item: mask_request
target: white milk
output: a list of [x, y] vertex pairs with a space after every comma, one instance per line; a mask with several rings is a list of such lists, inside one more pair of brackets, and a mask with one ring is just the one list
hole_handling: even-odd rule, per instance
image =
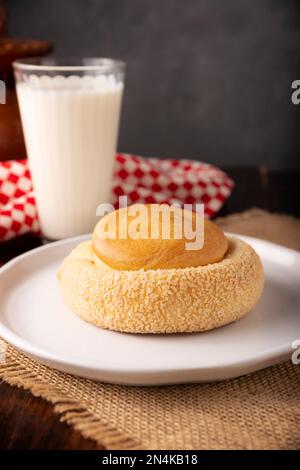
[[119, 123], [123, 84], [115, 80], [114, 76], [83, 77], [75, 76], [68, 77], [58, 76], [53, 77], [32, 75], [27, 82], [17, 83], [17, 92], [27, 150], [42, 231], [45, 236], [52, 240], [90, 232], [97, 221], [96, 212], [97, 204], [111, 202], [111, 183]]

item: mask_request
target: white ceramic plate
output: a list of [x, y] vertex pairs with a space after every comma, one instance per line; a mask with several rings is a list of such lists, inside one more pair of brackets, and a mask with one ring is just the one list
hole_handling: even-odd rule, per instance
[[243, 319], [233, 324], [206, 333], [169, 335], [134, 335], [103, 330], [86, 323], [73, 314], [63, 303], [56, 279], [56, 272], [64, 257], [80, 242], [89, 237], [82, 236], [53, 243], [30, 251], [12, 260], [0, 269], [0, 336], [28, 355], [45, 364], [66, 372], [107, 382], [141, 385], [215, 381], [239, 376], [282, 361], [292, 356], [292, 342], [300, 338], [300, 253], [259, 239], [239, 236], [254, 247], [261, 257], [265, 269], [266, 281], [264, 293], [256, 308]]

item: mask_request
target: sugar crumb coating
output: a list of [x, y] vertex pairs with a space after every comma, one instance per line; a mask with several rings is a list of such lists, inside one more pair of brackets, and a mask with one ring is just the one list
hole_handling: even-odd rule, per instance
[[238, 320], [253, 308], [262, 294], [264, 282], [264, 275], [261, 262], [255, 251], [246, 243], [234, 237], [229, 237], [229, 248], [223, 260], [206, 266], [176, 269], [165, 269], [126, 271], [115, 270], [102, 262], [95, 254], [90, 241], [82, 243], [76, 247], [64, 261], [58, 273], [58, 279], [66, 305], [82, 319], [99, 327], [123, 332], [140, 333], [164, 333], [197, 332], [213, 329]]

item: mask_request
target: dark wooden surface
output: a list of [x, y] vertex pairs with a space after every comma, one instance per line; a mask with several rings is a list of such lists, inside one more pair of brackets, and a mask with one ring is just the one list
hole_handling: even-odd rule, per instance
[[[93, 441], [82, 438], [80, 434], [65, 424], [59, 423], [59, 417], [53, 413], [53, 406], [43, 400], [33, 397], [30, 392], [24, 391], [0, 382], [0, 449], [96, 449], [97, 447]], [[223, 216], [248, 209], [252, 207], [258, 207], [272, 211], [289, 213], [300, 217], [300, 208], [297, 196], [300, 179], [300, 171], [275, 173], [269, 173], [265, 167], [258, 168], [233, 168], [227, 170], [234, 180], [236, 184], [234, 192], [226, 205], [219, 214]], [[0, 265], [21, 253], [40, 245], [42, 240], [29, 235], [25, 235], [9, 242], [0, 244]]]

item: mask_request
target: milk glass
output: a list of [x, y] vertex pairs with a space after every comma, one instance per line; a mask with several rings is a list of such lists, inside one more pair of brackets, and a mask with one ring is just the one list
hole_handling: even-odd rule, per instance
[[90, 232], [96, 223], [96, 209], [99, 204], [111, 202], [111, 182], [115, 157], [124, 84], [125, 65], [123, 62], [104, 58], [75, 60], [70, 59], [62, 60], [34, 58], [14, 61], [14, 69], [17, 93], [29, 164], [31, 172], [39, 219], [43, 235], [50, 239], [58, 239]]

